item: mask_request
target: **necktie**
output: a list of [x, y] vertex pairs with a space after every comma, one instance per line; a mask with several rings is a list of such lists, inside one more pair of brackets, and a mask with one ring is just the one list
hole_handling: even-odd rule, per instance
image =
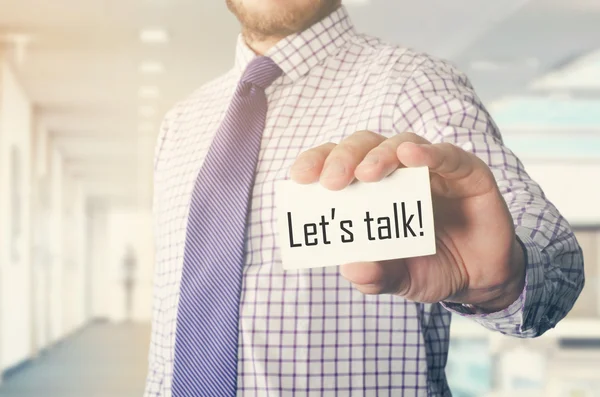
[[237, 384], [237, 367], [239, 308], [245, 252], [246, 223], [249, 204], [267, 111], [267, 99], [264, 90], [283, 73], [270, 58], [259, 56], [252, 60], [243, 74], [226, 114], [209, 149], [193, 190], [187, 227], [177, 320], [174, 369], [172, 391], [174, 397], [235, 396]]

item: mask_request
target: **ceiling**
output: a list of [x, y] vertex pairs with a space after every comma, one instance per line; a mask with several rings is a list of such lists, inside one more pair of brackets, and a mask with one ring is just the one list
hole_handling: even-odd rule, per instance
[[[530, 82], [552, 71], [566, 66], [593, 51], [600, 50], [600, 2], [596, 0], [532, 0], [516, 12], [479, 37], [472, 46], [457, 56], [455, 60], [470, 77], [485, 102], [507, 95], [516, 95], [531, 92]], [[537, 93], [545, 93], [542, 89]]]
[[[86, 189], [93, 197], [117, 203], [147, 204], [150, 199], [153, 145], [161, 117], [173, 103], [231, 66], [238, 27], [236, 20], [229, 14], [222, 0], [0, 0], [0, 37], [4, 37], [4, 47], [35, 106], [40, 120], [52, 134], [67, 162], [67, 170], [84, 183]], [[596, 0], [514, 0], [492, 1], [470, 0], [373, 0], [347, 2], [349, 10], [359, 30], [452, 60], [468, 73], [485, 103], [516, 95], [546, 95], [558, 88], [534, 81], [600, 47], [600, 3]], [[155, 27], [165, 28], [171, 38], [167, 44], [148, 45], [140, 41], [140, 30]], [[24, 33], [32, 40], [21, 53], [6, 37]], [[142, 73], [139, 66], [146, 61], [159, 62], [164, 70], [160, 73]], [[159, 97], [140, 97], [140, 87], [159, 88]], [[597, 91], [588, 91], [583, 94], [596, 98]], [[147, 96], [155, 96], [154, 88]]]

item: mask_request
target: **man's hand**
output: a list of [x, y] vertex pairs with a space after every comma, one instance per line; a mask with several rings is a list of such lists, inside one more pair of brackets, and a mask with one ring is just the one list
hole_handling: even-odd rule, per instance
[[374, 132], [360, 131], [345, 139], [338, 145], [329, 143], [302, 153], [291, 168], [291, 176], [296, 182], [306, 184], [318, 181], [329, 190], [342, 190], [356, 179], [362, 182], [378, 182], [400, 167], [428, 166], [430, 171], [436, 232], [437, 254], [432, 256], [376, 262], [346, 264], [341, 267], [341, 274], [364, 294], [395, 294], [414, 301], [431, 303], [443, 301], [475, 305], [487, 312], [499, 311], [507, 307], [516, 300], [524, 288], [525, 276], [524, 253], [516, 238], [512, 218], [489, 167], [475, 155], [448, 143], [432, 144], [420, 136], [410, 133], [401, 134], [388, 139]]

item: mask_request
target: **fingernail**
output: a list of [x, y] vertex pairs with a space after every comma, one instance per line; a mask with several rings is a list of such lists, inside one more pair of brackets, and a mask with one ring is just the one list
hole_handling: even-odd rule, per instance
[[361, 166], [370, 166], [375, 165], [378, 163], [379, 163], [380, 158], [376, 155], [370, 154], [366, 156], [361, 163]]
[[304, 172], [312, 170], [315, 166], [315, 163], [311, 161], [305, 160], [306, 161], [301, 161], [296, 163], [293, 168], [295, 172]]
[[334, 160], [327, 165], [322, 174], [322, 178], [333, 178], [343, 176], [345, 173], [345, 168], [344, 164], [340, 161], [336, 160]]

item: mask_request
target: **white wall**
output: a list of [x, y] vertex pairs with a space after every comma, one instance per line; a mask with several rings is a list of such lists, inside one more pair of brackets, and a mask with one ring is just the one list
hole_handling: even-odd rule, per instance
[[110, 293], [106, 295], [107, 314], [110, 319], [117, 321], [124, 319], [125, 313], [125, 298], [123, 284], [123, 259], [127, 245], [131, 245], [135, 249], [137, 264], [136, 284], [134, 295], [133, 314], [136, 321], [149, 321], [151, 317], [152, 278], [154, 265], [154, 252], [153, 225], [150, 211], [123, 208], [121, 209], [113, 209], [109, 212], [107, 220], [107, 229], [108, 235], [107, 254], [105, 266], [107, 287]]
[[130, 245], [134, 248], [137, 262], [136, 281], [133, 300], [133, 316], [135, 321], [149, 321], [151, 317], [152, 279], [154, 264], [154, 255], [152, 219], [150, 212], [127, 207], [117, 208], [113, 207], [109, 208], [97, 203], [91, 207], [89, 215], [91, 234], [90, 249], [91, 258], [92, 313], [94, 317], [107, 319], [118, 322], [125, 319], [125, 298], [123, 282], [123, 261], [127, 246]]
[[89, 226], [89, 245], [90, 273], [89, 280], [91, 304], [91, 316], [94, 318], [108, 318], [110, 310], [108, 299], [110, 286], [109, 273], [107, 269], [108, 232], [107, 227], [107, 214], [104, 206], [95, 203], [88, 208]]
[[86, 262], [86, 220], [85, 197], [80, 184], [71, 177], [66, 176], [63, 181], [64, 205], [62, 214], [64, 223], [63, 234], [63, 249], [62, 298], [64, 316], [62, 325], [64, 333], [68, 334], [82, 326], [86, 320], [85, 301], [85, 284], [87, 267]]
[[32, 254], [32, 326], [34, 330], [33, 347], [33, 352], [37, 354], [42, 349], [50, 343], [49, 318], [49, 282], [50, 270], [49, 263], [51, 259], [50, 251], [50, 204], [49, 200], [50, 194], [48, 182], [48, 132], [43, 126], [38, 124], [35, 129], [33, 151], [33, 165], [34, 170], [32, 178], [32, 212], [33, 224], [32, 237], [33, 241]]
[[49, 287], [49, 296], [50, 300], [49, 309], [50, 309], [49, 318], [50, 338], [52, 342], [58, 341], [65, 333], [64, 325], [63, 292], [64, 253], [63, 232], [64, 223], [63, 216], [63, 188], [64, 184], [63, 179], [63, 160], [61, 154], [54, 148], [51, 153], [50, 168], [50, 222], [49, 229], [51, 230], [50, 239], [50, 256], [48, 264], [50, 268]]
[[533, 179], [538, 182], [548, 197], [572, 225], [600, 225], [600, 160], [596, 163], [575, 162], [569, 163], [558, 161], [552, 162], [528, 161], [525, 157], [523, 161], [527, 171]]
[[[87, 267], [87, 234], [86, 196], [79, 182], [68, 175], [63, 157], [46, 130], [36, 123], [31, 104], [8, 63], [0, 60], [0, 371], [11, 367], [33, 356], [40, 350], [61, 339], [84, 324], [88, 317], [85, 308], [85, 283]], [[11, 159], [11, 153], [16, 147], [20, 154], [20, 167], [19, 183], [22, 193], [18, 200], [20, 207], [19, 223], [21, 227], [17, 257], [12, 256], [10, 239], [16, 214], [12, 206], [14, 191], [11, 176], [14, 168]]]
[[[31, 352], [32, 329], [31, 324], [31, 230], [30, 226], [31, 218], [31, 133], [32, 107], [25, 94], [7, 63], [0, 60], [0, 224], [0, 364], [2, 368], [14, 365], [28, 357]], [[11, 151], [16, 147], [20, 154], [20, 170], [19, 183], [22, 193], [19, 199], [20, 211], [20, 236], [18, 242], [18, 257], [12, 257], [10, 250], [10, 238], [12, 231], [12, 223], [16, 214], [12, 211], [13, 191], [11, 184]]]
[[63, 157], [57, 149], [50, 144], [50, 165], [48, 174], [50, 187], [50, 257], [48, 263], [50, 269], [49, 284], [49, 316], [50, 340], [55, 341], [59, 340], [83, 325], [87, 319], [85, 282], [88, 268], [86, 251], [87, 233], [86, 197], [79, 182], [72, 178], [66, 171]]

